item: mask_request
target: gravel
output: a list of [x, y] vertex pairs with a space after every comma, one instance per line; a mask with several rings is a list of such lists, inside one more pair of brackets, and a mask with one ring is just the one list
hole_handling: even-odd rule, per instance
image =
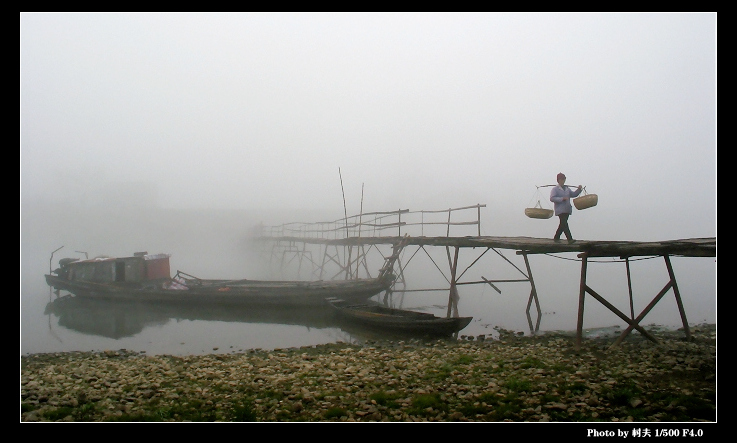
[[537, 422], [716, 422], [716, 325], [699, 325], [691, 327], [692, 340], [686, 340], [683, 331], [650, 330], [661, 342], [656, 344], [633, 332], [617, 347], [612, 337], [585, 339], [578, 349], [573, 334], [555, 331], [530, 337], [502, 329], [496, 339], [372, 342], [359, 345], [346, 343], [272, 350], [255, 349], [236, 353], [186, 356], [148, 355], [122, 350], [36, 354], [21, 356], [21, 422], [130, 422], [151, 421], [174, 422], [284, 422], [394, 422], [437, 421], [443, 422], [486, 421]]

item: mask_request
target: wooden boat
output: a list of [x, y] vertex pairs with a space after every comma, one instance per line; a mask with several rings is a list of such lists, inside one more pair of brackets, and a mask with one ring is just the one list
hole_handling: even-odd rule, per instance
[[200, 303], [226, 305], [295, 306], [311, 306], [324, 305], [327, 297], [338, 297], [356, 302], [363, 301], [391, 287], [394, 281], [393, 266], [402, 246], [397, 245], [392, 256], [388, 258], [376, 278], [341, 280], [293, 281], [202, 279], [177, 270], [175, 277], [170, 277], [169, 254], [136, 253], [131, 257], [104, 257], [80, 260], [66, 258], [59, 260], [59, 267], [45, 276], [47, 284], [56, 289], [57, 295], [61, 289], [76, 296], [99, 299], [183, 303]]
[[473, 317], [452, 317], [448, 318], [438, 317], [433, 314], [387, 307], [376, 303], [358, 303], [348, 300], [336, 298], [327, 299], [328, 304], [334, 308], [340, 317], [347, 321], [354, 322], [363, 326], [380, 329], [388, 331], [437, 336], [450, 335], [458, 332], [466, 327], [471, 321]]

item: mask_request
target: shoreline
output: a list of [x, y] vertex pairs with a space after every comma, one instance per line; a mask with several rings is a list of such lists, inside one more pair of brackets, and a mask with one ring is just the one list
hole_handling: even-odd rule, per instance
[[716, 325], [697, 325], [691, 328], [692, 340], [686, 341], [682, 331], [650, 330], [661, 341], [658, 345], [635, 333], [629, 335], [620, 346], [612, 347], [613, 338], [585, 338], [580, 349], [575, 349], [575, 335], [556, 332], [524, 337], [510, 331], [500, 331], [500, 339], [486, 340], [376, 342], [359, 345], [342, 343], [272, 350], [254, 349], [236, 353], [181, 356], [141, 354], [128, 351], [72, 352], [27, 355], [21, 357], [21, 421], [194, 421], [198, 422], [361, 421], [473, 421], [634, 422], [716, 421]]
[[[203, 346], [199, 349], [191, 348], [177, 351], [165, 350], [151, 350], [144, 347], [109, 346], [89, 347], [83, 349], [74, 349], [21, 352], [21, 357], [27, 357], [40, 354], [49, 354], [83, 352], [103, 352], [113, 350], [118, 350], [145, 355], [197, 356], [234, 354], [258, 350], [275, 350], [316, 347], [328, 345], [350, 343], [356, 345], [366, 345], [383, 342], [424, 340], [404, 335], [389, 334], [368, 329], [362, 329], [357, 327], [360, 333], [355, 337], [351, 337], [348, 341], [339, 339], [331, 341], [297, 345], [279, 346], [235, 346], [231, 344]], [[453, 343], [457, 341], [476, 341], [480, 342], [498, 340], [501, 335], [514, 335], [527, 338], [540, 337], [551, 334], [556, 334], [576, 337], [576, 329], [541, 329], [536, 333], [532, 333], [528, 330], [508, 329], [498, 326], [494, 326], [487, 332], [480, 334], [468, 334], [461, 330], [457, 338], [451, 337], [438, 338]], [[582, 339], [615, 339], [623, 332], [624, 328], [618, 324], [609, 326], [589, 327], [583, 329]], [[668, 325], [651, 323], [643, 326], [647, 331], [664, 333], [683, 334], [681, 325]], [[690, 328], [706, 326], [715, 329], [716, 325], [711, 323], [690, 324]], [[634, 330], [628, 335], [627, 340], [641, 336], [638, 331]]]

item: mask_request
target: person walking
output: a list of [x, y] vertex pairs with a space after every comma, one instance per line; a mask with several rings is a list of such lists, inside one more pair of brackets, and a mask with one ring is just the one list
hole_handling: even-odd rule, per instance
[[576, 243], [572, 237], [568, 223], [568, 219], [572, 212], [572, 206], [569, 200], [578, 196], [582, 192], [582, 187], [580, 184], [575, 191], [565, 185], [566, 177], [562, 172], [557, 175], [557, 185], [551, 190], [550, 197], [550, 201], [554, 203], [554, 214], [559, 217], [559, 225], [556, 231], [553, 239], [556, 243], [560, 242], [561, 235], [564, 234], [569, 244]]

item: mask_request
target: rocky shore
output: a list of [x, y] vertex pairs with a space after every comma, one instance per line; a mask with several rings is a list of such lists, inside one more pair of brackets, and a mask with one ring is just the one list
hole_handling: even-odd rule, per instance
[[716, 325], [692, 326], [692, 339], [687, 341], [683, 331], [650, 331], [661, 341], [658, 345], [633, 332], [620, 346], [613, 347], [614, 337], [586, 339], [578, 350], [572, 333], [548, 333], [530, 337], [501, 330], [498, 339], [376, 342], [359, 345], [341, 343], [311, 347], [190, 356], [148, 355], [121, 350], [112, 351], [35, 354], [21, 357], [21, 422], [130, 422], [153, 421], [331, 422], [378, 421], [401, 422], [426, 421], [457, 422], [505, 421], [522, 422], [716, 422]]

